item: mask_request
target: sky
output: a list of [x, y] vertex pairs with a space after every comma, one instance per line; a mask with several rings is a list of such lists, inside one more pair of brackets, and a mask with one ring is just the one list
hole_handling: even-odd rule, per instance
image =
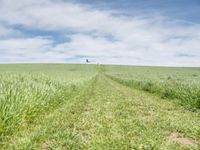
[[0, 63], [85, 63], [86, 58], [94, 63], [111, 64], [143, 65], [164, 66], [191, 66], [195, 67], [200, 66], [200, 0], [109, 0], [37, 0], [0, 0]]

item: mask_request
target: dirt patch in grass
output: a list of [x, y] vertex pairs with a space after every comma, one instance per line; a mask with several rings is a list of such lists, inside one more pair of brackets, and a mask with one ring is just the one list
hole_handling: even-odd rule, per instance
[[174, 142], [184, 146], [188, 146], [197, 147], [198, 145], [197, 141], [191, 138], [187, 137], [185, 137], [181, 134], [176, 132], [172, 132], [169, 136], [169, 140], [172, 142]]
[[45, 143], [42, 143], [41, 148], [41, 150], [49, 150], [49, 146], [47, 142], [43, 142]]

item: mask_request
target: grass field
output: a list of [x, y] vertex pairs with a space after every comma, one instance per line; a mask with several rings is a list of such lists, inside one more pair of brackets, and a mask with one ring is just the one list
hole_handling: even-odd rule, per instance
[[54, 149], [62, 150], [69, 149], [122, 149], [155, 150], [159, 149], [168, 150], [200, 149], [200, 68], [184, 68], [150, 67], [117, 66], [107, 65], [38, 64], [26, 64], [22, 65], [0, 65], [0, 149], [18, 149], [22, 150], [33, 149], [43, 149], [41, 150]]

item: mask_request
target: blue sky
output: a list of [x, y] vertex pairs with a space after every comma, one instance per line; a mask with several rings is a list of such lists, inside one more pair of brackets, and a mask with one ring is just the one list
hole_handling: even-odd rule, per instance
[[139, 65], [188, 66], [200, 66], [200, 1], [198, 0], [131, 0], [115, 0], [111, 1], [103, 0], [42, 0], [38, 1], [32, 0], [23, 0], [19, 2], [18, 0], [0, 0], [0, 63], [52, 63], [56, 62], [63, 63], [84, 63], [86, 58], [88, 58], [96, 63], [120, 64]]

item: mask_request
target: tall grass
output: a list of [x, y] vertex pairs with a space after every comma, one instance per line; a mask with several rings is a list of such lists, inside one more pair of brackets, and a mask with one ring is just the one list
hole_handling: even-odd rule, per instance
[[95, 75], [95, 66], [91, 65], [84, 66], [80, 65], [48, 64], [40, 64], [36, 65], [30, 64], [23, 64], [21, 65], [0, 65], [0, 141], [11, 135], [16, 132], [28, 127], [39, 116], [46, 112], [50, 111], [54, 109], [59, 105], [67, 101], [77, 94], [79, 89], [81, 89], [82, 85], [89, 80]]
[[13, 133], [21, 128], [25, 128], [29, 126], [34, 120], [34, 118], [44, 112], [52, 109], [64, 101], [74, 93], [77, 86], [73, 85], [63, 85], [57, 82], [50, 79], [46, 76], [42, 75], [30, 75], [32, 74], [27, 75], [17, 74], [17, 75], [6, 73], [8, 74], [0, 74], [0, 130], [0, 134], [2, 139], [5, 135], [9, 135]]
[[123, 67], [126, 69], [119, 70], [120, 66], [116, 69], [114, 66], [110, 66], [110, 68], [108, 67], [106, 72], [108, 77], [120, 83], [130, 87], [135, 88], [146, 91], [150, 93], [154, 93], [158, 95], [162, 98], [174, 99], [173, 100], [173, 101], [185, 107], [194, 111], [197, 109], [200, 109], [200, 70], [197, 68], [174, 68], [144, 67]]

